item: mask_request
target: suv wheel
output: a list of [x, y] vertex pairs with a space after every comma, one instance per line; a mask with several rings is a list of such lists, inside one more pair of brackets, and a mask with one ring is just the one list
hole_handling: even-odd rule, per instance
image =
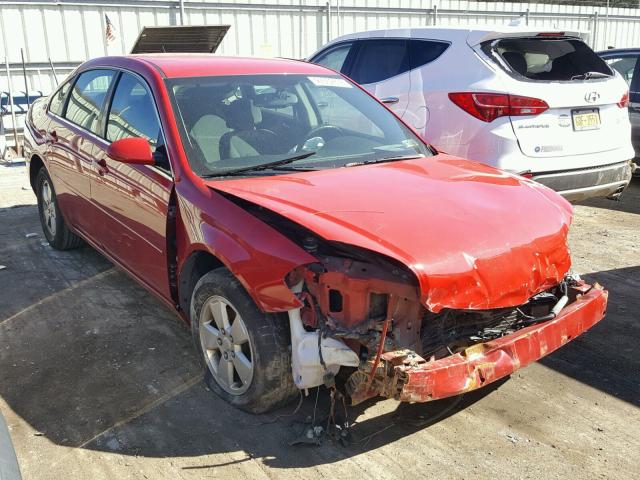
[[68, 228], [62, 216], [58, 206], [56, 196], [51, 179], [45, 168], [41, 168], [38, 173], [36, 179], [36, 191], [40, 221], [46, 238], [52, 247], [59, 250], [65, 250], [77, 248], [83, 245], [83, 240]]
[[261, 413], [283, 405], [291, 400], [298, 392], [292, 377], [288, 319], [283, 315], [266, 314], [260, 311], [238, 280], [227, 269], [221, 268], [207, 273], [196, 283], [191, 302], [191, 326], [195, 345], [206, 368], [205, 382], [215, 393], [231, 404], [243, 410], [254, 413]]

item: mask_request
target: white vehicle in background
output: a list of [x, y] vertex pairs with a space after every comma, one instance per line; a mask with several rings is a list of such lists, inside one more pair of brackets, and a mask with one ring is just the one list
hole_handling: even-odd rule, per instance
[[581, 40], [578, 32], [532, 30], [525, 27], [492, 27], [486, 28], [424, 28], [381, 30], [345, 35], [331, 42], [307, 59], [341, 72], [360, 84], [385, 103], [437, 149], [527, 176], [557, 191], [569, 200], [575, 201], [593, 197], [617, 197], [631, 180], [634, 154], [627, 108], [629, 97], [627, 83]]

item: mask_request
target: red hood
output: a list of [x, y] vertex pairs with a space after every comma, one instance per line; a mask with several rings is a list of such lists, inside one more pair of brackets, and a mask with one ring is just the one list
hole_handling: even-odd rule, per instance
[[557, 284], [570, 268], [570, 256], [566, 240], [572, 212], [570, 204], [550, 190], [535, 183], [486, 166], [442, 154], [432, 158], [273, 176], [207, 182], [211, 187], [267, 208], [315, 232], [323, 238], [357, 246], [386, 255], [406, 264], [418, 278], [423, 302], [434, 313], [443, 308], [464, 309], [483, 309], [520, 305], [532, 296]]

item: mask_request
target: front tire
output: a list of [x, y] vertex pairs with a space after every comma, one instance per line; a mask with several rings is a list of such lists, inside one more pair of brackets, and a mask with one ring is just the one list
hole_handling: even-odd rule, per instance
[[291, 356], [289, 348], [288, 321], [284, 316], [261, 312], [236, 278], [227, 269], [219, 268], [204, 275], [195, 286], [191, 302], [191, 325], [195, 346], [206, 369], [205, 380], [210, 389], [229, 403], [240, 409], [253, 413], [262, 413], [289, 403], [298, 391], [293, 382], [291, 367]]
[[44, 167], [38, 171], [36, 179], [36, 191], [39, 215], [43, 231], [47, 240], [52, 247], [58, 250], [66, 250], [78, 248], [84, 244], [83, 240], [69, 229], [64, 220], [58, 206], [57, 199], [50, 176]]

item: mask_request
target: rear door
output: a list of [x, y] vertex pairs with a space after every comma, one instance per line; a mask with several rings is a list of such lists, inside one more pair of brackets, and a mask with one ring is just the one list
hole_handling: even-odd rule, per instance
[[48, 151], [47, 155], [50, 172], [54, 179], [54, 185], [60, 206], [67, 220], [73, 227], [95, 240], [95, 211], [90, 200], [90, 181], [93, 174], [93, 150], [100, 127], [100, 116], [106, 97], [115, 75], [114, 71], [103, 69], [82, 72], [76, 79], [65, 84], [54, 96], [49, 107], [50, 123], [48, 129]]
[[[627, 90], [625, 83], [583, 42], [576, 38], [530, 37], [526, 38], [508, 38], [491, 41], [482, 45], [482, 50], [507, 72], [511, 78], [505, 81], [506, 93], [544, 100], [550, 108], [543, 113], [533, 116], [511, 116], [512, 125], [522, 152], [527, 156], [541, 158], [573, 157], [563, 168], [582, 168], [580, 155], [611, 151], [628, 145], [628, 130], [627, 110], [619, 105]], [[551, 161], [539, 164], [538, 168], [558, 169], [557, 165]]]
[[[100, 237], [107, 252], [122, 263], [131, 273], [164, 297], [169, 297], [166, 232], [169, 203], [173, 182], [159, 117], [151, 91], [142, 77], [124, 71], [117, 80], [110, 104], [105, 110], [105, 124], [101, 140], [95, 151], [96, 164], [94, 168], [97, 174], [93, 178], [91, 188], [92, 200], [97, 207], [100, 224]], [[107, 156], [106, 151], [111, 142], [127, 137], [141, 137], [149, 141], [156, 162], [155, 166], [127, 164], [115, 161]]]
[[347, 66], [347, 75], [366, 89], [384, 103], [399, 116], [403, 116], [408, 106], [411, 87], [409, 41], [405, 39], [391, 39], [363, 39], [356, 42], [353, 58]]

